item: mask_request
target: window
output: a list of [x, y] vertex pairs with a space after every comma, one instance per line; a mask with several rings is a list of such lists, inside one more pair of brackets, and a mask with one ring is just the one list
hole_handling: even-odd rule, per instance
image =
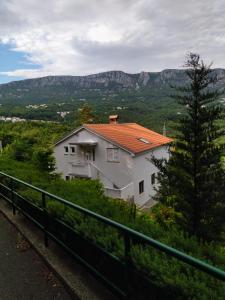
[[119, 149], [117, 148], [107, 148], [107, 161], [112, 162], [119, 162]]
[[153, 186], [156, 182], [156, 175], [154, 172], [151, 176], [151, 183]]
[[70, 176], [66, 175], [65, 177], [66, 181], [70, 180]]
[[93, 161], [95, 161], [95, 149], [92, 150]]
[[148, 139], [143, 138], [139, 138], [140, 141], [146, 144], [150, 144], [150, 141], [146, 140]]
[[76, 150], [75, 146], [71, 146], [70, 148], [70, 152], [71, 154], [75, 154]]
[[143, 180], [139, 182], [139, 194], [143, 193], [144, 191], [144, 180]]
[[64, 146], [64, 153], [67, 154], [69, 153], [69, 149], [68, 146]]

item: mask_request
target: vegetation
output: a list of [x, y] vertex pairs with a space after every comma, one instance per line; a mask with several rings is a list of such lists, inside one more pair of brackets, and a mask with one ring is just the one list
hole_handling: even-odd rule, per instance
[[5, 159], [12, 159], [16, 161], [27, 162], [31, 163], [36, 166], [37, 170], [44, 171], [54, 171], [53, 143], [58, 139], [67, 131], [68, 131], [72, 128], [67, 125], [65, 125], [54, 123], [26, 122], [11, 123], [7, 123], [1, 122], [0, 133], [0, 140], [2, 141], [3, 149], [2, 156]]
[[75, 123], [76, 127], [81, 126], [83, 124], [93, 123], [95, 118], [95, 117], [92, 110], [91, 106], [89, 106], [86, 102], [80, 109], [79, 107], [77, 121]]
[[[163, 209], [160, 205], [156, 206], [151, 214], [144, 214], [135, 209], [135, 207], [123, 201], [108, 198], [104, 196], [102, 186], [98, 181], [78, 180], [64, 181], [56, 174], [49, 172], [52, 168], [43, 168], [43, 154], [48, 163], [52, 165], [52, 156], [47, 153], [41, 153], [45, 148], [52, 150], [51, 146], [69, 127], [65, 125], [46, 123], [27, 122], [14, 124], [2, 123], [0, 135], [2, 139], [4, 147], [0, 160], [1, 171], [5, 172], [75, 203], [130, 227], [162, 242], [221, 268], [225, 269], [224, 251], [225, 247], [222, 242], [213, 242], [207, 243], [198, 241], [194, 236], [189, 237], [176, 226], [176, 211]], [[225, 292], [224, 284], [197, 270], [164, 255], [150, 247], [132, 245], [132, 255], [135, 266], [139, 268], [164, 289], [176, 296], [176, 299], [213, 299], [211, 298], [222, 299]], [[47, 199], [47, 209], [54, 216], [65, 221], [79, 232], [116, 256], [121, 257], [124, 251], [123, 240], [116, 230], [102, 225], [98, 222], [90, 218], [83, 218], [81, 214], [54, 201]], [[40, 205], [40, 196], [32, 190], [18, 186], [18, 192], [30, 201], [33, 201], [36, 205]], [[19, 142], [24, 143], [23, 148]]]
[[[215, 174], [223, 175], [219, 159], [222, 155], [222, 141], [218, 139], [217, 122], [213, 122], [220, 116], [220, 110], [216, 108], [211, 100], [216, 95], [215, 91], [202, 90], [197, 98], [192, 96], [196, 86], [191, 86], [189, 90], [179, 91], [179, 98], [183, 103], [176, 104], [165, 95], [161, 103], [157, 102], [147, 88], [135, 92], [135, 97], [133, 91], [121, 91], [116, 96], [111, 93], [99, 101], [101, 107], [97, 110], [96, 102], [98, 97], [97, 90], [94, 98], [87, 96], [95, 100], [85, 101], [84, 110], [78, 111], [79, 105], [72, 102], [49, 103], [47, 108], [42, 108], [55, 116], [58, 109], [73, 112], [60, 121], [56, 118], [57, 122], [35, 122], [7, 123], [1, 122], [0, 136], [3, 146], [0, 158], [0, 170], [50, 192], [61, 197], [128, 226], [166, 244], [221, 268], [225, 270], [225, 240], [216, 236], [217, 232], [222, 236], [224, 232], [222, 227], [216, 232], [214, 228], [209, 228], [209, 238], [204, 235], [205, 229], [210, 226], [208, 218], [204, 223], [200, 215], [198, 231], [192, 230], [193, 219], [188, 217], [188, 213], [193, 211], [190, 207], [193, 203], [192, 199], [183, 196], [182, 191], [190, 190], [194, 194], [193, 181], [187, 172], [188, 168], [194, 168], [190, 163], [193, 156], [198, 158], [198, 172], [213, 164], [212, 172], [205, 177], [198, 177], [202, 187], [213, 190], [212, 180], [218, 180], [218, 183], [223, 184]], [[163, 187], [159, 194], [163, 204], [157, 204], [150, 213], [142, 213], [134, 206], [123, 201], [109, 198], [104, 195], [102, 185], [97, 181], [78, 179], [67, 181], [62, 180], [59, 175], [54, 173], [53, 143], [74, 127], [74, 123], [90, 122], [93, 117], [96, 122], [103, 121], [108, 122], [108, 114], [118, 112], [117, 105], [123, 108], [118, 110], [122, 121], [138, 121], [155, 129], [161, 129], [166, 116], [172, 126], [180, 115], [182, 126], [175, 130], [179, 135], [179, 139], [171, 153], [171, 162], [166, 166], [162, 164], [160, 179]], [[133, 244], [131, 250], [134, 265], [144, 273], [161, 288], [168, 292], [168, 297], [172, 294], [175, 299], [224, 299], [225, 289], [225, 284], [203, 273], [151, 248]], [[123, 256], [124, 246], [122, 238], [115, 229], [102, 225], [97, 221], [88, 217], [84, 218], [81, 214], [61, 204], [46, 198], [47, 211], [57, 218], [64, 221], [81, 234], [99, 245], [117, 257]], [[23, 197], [39, 206], [42, 202], [39, 194], [31, 189], [17, 185], [17, 190]], [[208, 201], [206, 208], [200, 200], [200, 214], [212, 205], [212, 210], [217, 212], [219, 206], [222, 202], [215, 189], [216, 202], [211, 201], [209, 193], [204, 195]], [[191, 135], [191, 130], [194, 126], [194, 112], [191, 100], [195, 101], [199, 120], [198, 127], [202, 135], [198, 136]], [[183, 183], [182, 190], [175, 187], [167, 189], [164, 183]], [[202, 69], [206, 72], [209, 68], [200, 62], [196, 67], [198, 78]], [[168, 178], [176, 181], [167, 181], [166, 175], [173, 171], [174, 178]], [[201, 138], [201, 143], [197, 143], [198, 151], [194, 151], [197, 138]], [[18, 109], [32, 110], [35, 115], [36, 110], [19, 106]], [[185, 164], [186, 170], [179, 164], [182, 160]], [[185, 176], [185, 182], [181, 182], [181, 174]], [[198, 200], [203, 198], [199, 189]], [[170, 110], [166, 112], [166, 107], [170, 103]], [[192, 146], [188, 148], [187, 137]], [[206, 85], [208, 76], [203, 81]], [[180, 203], [178, 196], [182, 196]], [[162, 118], [161, 111], [165, 112]], [[200, 122], [204, 118], [205, 123]], [[204, 240], [198, 238], [204, 236]]]
[[[114, 114], [119, 114], [120, 118], [120, 122], [136, 122], [142, 125], [162, 133], [164, 121], [166, 123], [167, 131], [169, 135], [173, 134], [173, 125], [179, 115], [184, 113], [180, 106], [167, 96], [170, 92], [170, 88], [167, 86], [162, 90], [158, 87], [144, 88], [137, 90], [127, 90], [116, 92], [106, 90], [102, 91], [87, 90], [78, 92], [74, 97], [63, 98], [63, 97], [48, 102], [47, 99], [36, 101], [37, 108], [33, 107], [35, 102], [33, 98], [24, 102], [17, 99], [16, 103], [2, 99], [0, 106], [0, 116], [7, 117], [11, 117], [13, 116], [23, 118], [27, 120], [36, 120], [53, 121], [62, 123], [79, 125], [82, 122], [78, 122], [81, 108], [86, 105], [92, 108], [92, 113], [95, 117], [93, 122], [108, 123], [108, 116]], [[60, 116], [59, 112], [70, 112], [63, 117]], [[46, 106], [40, 107], [41, 103], [46, 103]], [[29, 106], [29, 104], [33, 104], [33, 106]]]
[[180, 213], [178, 222], [183, 229], [191, 235], [195, 235], [204, 240], [218, 240], [224, 231], [225, 199], [225, 171], [222, 164], [222, 156], [225, 147], [225, 143], [219, 143], [219, 140], [224, 133], [219, 122], [223, 118], [221, 105], [218, 104], [218, 99], [221, 93], [217, 90], [209, 89], [209, 86], [215, 85], [218, 79], [213, 75], [212, 70], [201, 61], [199, 55], [190, 53], [187, 59], [185, 67], [187, 68], [186, 73], [190, 80], [187, 86], [176, 88], [177, 93], [174, 97], [186, 108], [186, 113], [184, 117], [180, 118], [177, 128], [177, 136], [171, 151], [171, 156], [169, 161], [153, 159], [154, 163], [159, 167], [160, 171], [159, 177], [160, 185], [157, 197], [161, 202]]

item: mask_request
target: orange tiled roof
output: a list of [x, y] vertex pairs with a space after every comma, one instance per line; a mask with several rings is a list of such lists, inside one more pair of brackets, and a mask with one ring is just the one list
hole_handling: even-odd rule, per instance
[[120, 124], [85, 124], [84, 127], [115, 143], [125, 149], [135, 154], [137, 154], [154, 148], [172, 142], [172, 139], [164, 136], [155, 132], [135, 123], [122, 123]]

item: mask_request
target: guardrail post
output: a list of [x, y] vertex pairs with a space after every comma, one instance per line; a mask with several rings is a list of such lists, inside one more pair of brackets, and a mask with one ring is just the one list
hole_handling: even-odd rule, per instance
[[46, 203], [46, 198], [44, 193], [42, 191], [42, 206], [44, 218], [44, 241], [45, 247], [48, 247], [49, 245], [48, 241], [47, 226], [48, 228], [47, 223], [48, 223], [47, 218]]
[[130, 271], [129, 271], [131, 263], [131, 257], [130, 253], [131, 249], [131, 241], [130, 237], [126, 232], [124, 235], [124, 259], [125, 263], [124, 268], [125, 266], [124, 273], [125, 282], [126, 290], [126, 298], [129, 299], [130, 299]]
[[12, 178], [11, 177], [10, 183], [11, 195], [12, 207], [13, 211], [13, 215], [17, 214], [16, 213], [15, 201], [14, 192], [14, 183]]

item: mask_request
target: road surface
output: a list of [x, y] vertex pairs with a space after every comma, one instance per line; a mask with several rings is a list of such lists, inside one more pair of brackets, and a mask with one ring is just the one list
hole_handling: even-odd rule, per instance
[[13, 226], [9, 222], [0, 212], [0, 300], [50, 300], [69, 300], [73, 299], [69, 294], [65, 288], [54, 275], [37, 253], [31, 248], [29, 244]]

